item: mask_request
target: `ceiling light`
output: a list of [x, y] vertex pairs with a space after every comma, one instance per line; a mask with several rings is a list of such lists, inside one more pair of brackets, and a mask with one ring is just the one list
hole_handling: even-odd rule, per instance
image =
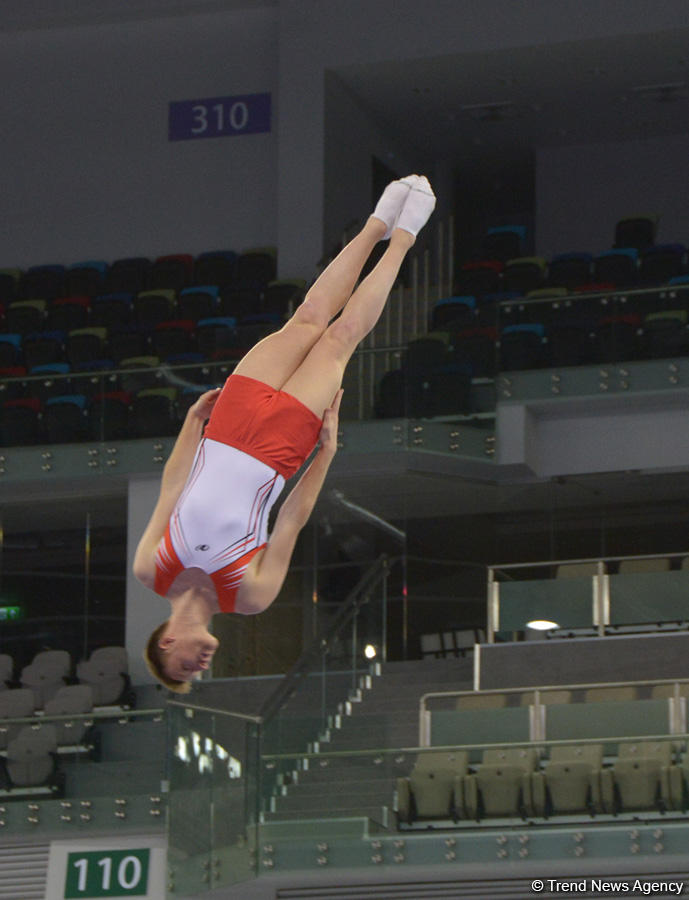
[[545, 619], [535, 619], [527, 622], [527, 627], [533, 629], [533, 630], [544, 631], [559, 627], [558, 623]]
[[374, 659], [377, 654], [377, 648], [371, 644], [367, 644], [364, 649], [364, 656], [368, 659]]

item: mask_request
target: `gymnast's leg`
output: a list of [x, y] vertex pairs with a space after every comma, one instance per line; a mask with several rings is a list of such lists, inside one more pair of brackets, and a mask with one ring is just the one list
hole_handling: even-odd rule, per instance
[[380, 240], [388, 237], [410, 191], [415, 175], [388, 185], [374, 211], [362, 229], [343, 249], [321, 274], [308, 291], [304, 300], [287, 323], [277, 332], [266, 337], [253, 347], [235, 368], [234, 373], [259, 380], [277, 389], [281, 389], [303, 362], [311, 349], [323, 335], [329, 323], [348, 301], [371, 251]]
[[376, 266], [357, 288], [345, 306], [340, 317], [331, 324], [315, 342], [303, 361], [282, 387], [288, 393], [292, 394], [320, 417], [330, 405], [341, 382], [347, 362], [359, 343], [372, 329], [378, 320], [407, 253], [414, 243], [416, 235], [431, 214], [435, 205], [435, 197], [426, 178], [419, 178], [408, 195], [390, 238], [388, 247]]

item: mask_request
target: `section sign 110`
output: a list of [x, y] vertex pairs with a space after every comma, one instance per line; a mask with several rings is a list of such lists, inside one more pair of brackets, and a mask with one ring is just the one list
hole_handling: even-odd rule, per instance
[[271, 93], [258, 93], [253, 94], [185, 101], [169, 102], [169, 140], [174, 141], [236, 136], [266, 132], [271, 131]]

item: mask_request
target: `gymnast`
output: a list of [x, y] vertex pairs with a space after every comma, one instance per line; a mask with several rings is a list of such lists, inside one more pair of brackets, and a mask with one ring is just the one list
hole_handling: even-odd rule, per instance
[[[158, 501], [135, 552], [134, 575], [147, 587], [170, 600], [171, 614], [150, 636], [143, 656], [152, 675], [173, 692], [188, 693], [191, 680], [208, 668], [219, 641], [207, 630], [213, 615], [222, 611], [251, 615], [262, 612], [275, 600], [285, 579], [298, 535], [311, 514], [337, 447], [338, 416], [344, 368], [359, 343], [377, 323], [405, 256], [435, 207], [435, 197], [426, 177], [411, 175], [389, 184], [362, 229], [316, 279], [301, 305], [281, 329], [260, 341], [242, 358], [221, 389], [207, 391], [191, 406], [163, 472]], [[281, 506], [268, 541], [268, 514], [286, 482], [304, 463], [319, 441], [319, 450]], [[390, 242], [374, 269], [357, 285], [360, 273], [373, 248], [383, 238]]]

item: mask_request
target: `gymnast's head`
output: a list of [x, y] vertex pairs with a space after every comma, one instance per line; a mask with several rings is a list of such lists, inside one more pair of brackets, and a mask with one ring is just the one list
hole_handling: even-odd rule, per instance
[[171, 625], [171, 620], [166, 620], [153, 631], [149, 638], [143, 655], [150, 673], [162, 684], [170, 690], [179, 693], [188, 693], [191, 689], [191, 681], [200, 678], [203, 671], [207, 670], [220, 642], [203, 627], [189, 628], [179, 631]]

